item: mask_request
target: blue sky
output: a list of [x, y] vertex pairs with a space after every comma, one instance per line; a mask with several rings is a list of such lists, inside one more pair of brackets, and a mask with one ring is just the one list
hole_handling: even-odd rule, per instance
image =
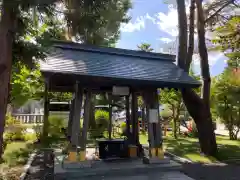
[[[164, 0], [133, 0], [133, 8], [129, 12], [129, 14], [132, 18], [130, 22], [121, 26], [121, 37], [116, 46], [120, 48], [131, 49], [137, 49], [137, 45], [144, 43], [150, 43], [156, 52], [163, 52], [167, 53], [175, 51], [176, 42], [178, 33], [177, 28], [178, 21], [177, 20], [177, 11], [175, 5], [175, 0], [168, 0], [168, 4], [164, 3]], [[223, 54], [219, 52], [209, 52], [209, 59], [210, 65], [211, 75], [214, 76], [222, 72], [225, 66], [225, 58]], [[199, 73], [200, 68], [198, 55], [194, 55], [194, 68], [197, 73]], [[211, 33], [207, 33], [206, 36], [211, 36]]]

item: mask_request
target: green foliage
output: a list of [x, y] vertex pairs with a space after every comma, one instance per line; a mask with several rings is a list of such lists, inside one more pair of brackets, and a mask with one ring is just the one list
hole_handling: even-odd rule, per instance
[[25, 164], [28, 158], [29, 154], [32, 150], [32, 148], [30, 144], [23, 142], [11, 142], [13, 143], [9, 143], [7, 146], [3, 156], [3, 159], [7, 165], [11, 166], [15, 166], [21, 164]]
[[240, 23], [240, 16], [234, 16], [228, 20], [225, 24], [224, 26], [221, 26], [215, 29], [216, 38], [211, 41], [215, 44], [215, 49], [223, 51], [228, 58], [228, 66], [230, 67], [239, 68], [240, 66], [240, 33], [239, 29]]
[[109, 120], [109, 113], [105, 111], [101, 110], [97, 110], [95, 113], [95, 119], [97, 127], [101, 129], [101, 128], [105, 130], [108, 128]]
[[37, 140], [38, 138], [36, 133], [26, 133], [22, 136], [24, 136], [24, 141], [28, 141], [33, 142]]
[[7, 114], [6, 117], [5, 127], [7, 127], [17, 124], [21, 123], [18, 121], [13, 117], [9, 114]]
[[[161, 89], [159, 100], [161, 103], [162, 104], [167, 104], [171, 106], [175, 106], [174, 107], [180, 106], [180, 105], [182, 102], [181, 92], [174, 89], [163, 89], [162, 91]], [[171, 108], [173, 107], [169, 107]]]
[[125, 131], [127, 127], [127, 126], [126, 122], [122, 122], [120, 125], [121, 131], [124, 132], [125, 132]]
[[59, 138], [64, 136], [64, 135], [61, 129], [64, 128], [65, 128], [64, 123], [64, 119], [58, 116], [52, 115], [54, 116], [49, 116], [49, 133], [51, 137], [55, 138]]
[[24, 130], [25, 130], [24, 126], [21, 125], [16, 119], [9, 115], [7, 115], [6, 118], [6, 130], [3, 136], [4, 141], [8, 143], [8, 142], [15, 141], [20, 141], [24, 140]]
[[11, 90], [10, 95], [10, 103], [16, 106], [20, 106], [22, 105], [29, 99], [35, 98], [39, 91], [43, 90], [43, 85], [41, 77], [41, 74], [38, 66], [34, 69], [29, 68], [25, 65], [19, 62], [15, 64], [12, 70]]
[[223, 123], [225, 124], [229, 131], [230, 137], [232, 139], [236, 139], [238, 133], [240, 129], [240, 78], [239, 73], [237, 73], [232, 69], [227, 68], [222, 74], [218, 76], [214, 85], [213, 89], [214, 95], [212, 99], [214, 106], [213, 105], [216, 114], [220, 117]]
[[164, 107], [162, 111], [160, 112], [160, 116], [165, 119], [171, 118], [173, 114], [172, 113], [171, 109], [170, 109], [169, 105], [165, 104], [167, 105], [164, 105]]
[[109, 113], [105, 111], [101, 110], [96, 110], [95, 113], [96, 128], [95, 129], [91, 129], [90, 132], [90, 136], [93, 138], [97, 138], [103, 136], [105, 130], [107, 130], [109, 123]]
[[[71, 1], [65, 1], [65, 6], [67, 10], [64, 14], [68, 25], [72, 28], [70, 34], [76, 38], [76, 39], [84, 42], [90, 44], [113, 46], [119, 37], [120, 32], [119, 30], [121, 23], [127, 23], [130, 19], [128, 15], [127, 16], [127, 12], [131, 7], [131, 1], [127, 0], [118, 0], [120, 1], [105, 0], [99, 1], [95, 0], [87, 1], [82, 1], [75, 0]], [[76, 11], [72, 11], [73, 8]]]
[[38, 124], [36, 125], [35, 125], [32, 127], [35, 132], [37, 140], [38, 139], [40, 139], [42, 130], [42, 125]]
[[149, 52], [151, 52], [155, 49], [151, 48], [151, 45], [147, 43], [142, 43], [142, 44], [137, 46], [139, 50]]

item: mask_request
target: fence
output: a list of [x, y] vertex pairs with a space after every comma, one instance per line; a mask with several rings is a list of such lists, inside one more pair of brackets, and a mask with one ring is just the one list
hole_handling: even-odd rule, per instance
[[43, 123], [43, 114], [12, 114], [12, 115], [15, 119], [20, 121], [20, 123], [25, 124], [31, 124], [36, 123], [34, 124], [39, 124]]

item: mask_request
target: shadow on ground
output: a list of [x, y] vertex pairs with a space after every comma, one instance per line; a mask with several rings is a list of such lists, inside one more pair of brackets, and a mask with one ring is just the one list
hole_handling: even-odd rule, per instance
[[240, 178], [240, 166], [234, 165], [229, 165], [211, 164], [189, 163], [184, 163], [182, 172], [188, 176], [196, 180], [239, 180]]
[[194, 156], [195, 161], [198, 162], [204, 161], [209, 162], [215, 162], [219, 161], [231, 164], [240, 165], [240, 146], [234, 145], [219, 145], [218, 148], [218, 154], [216, 158], [208, 157], [206, 157], [200, 153], [200, 148], [199, 144], [196, 140], [192, 139], [188, 139], [180, 138], [178, 140], [174, 139], [169, 139], [169, 138], [165, 140], [164, 139], [164, 143], [167, 148], [167, 152], [168, 151], [178, 156], [182, 157], [189, 158], [189, 156]]
[[36, 156], [33, 161], [31, 166], [28, 171], [25, 179], [23, 180], [46, 180], [53, 180], [54, 178], [54, 155], [52, 150], [48, 149], [43, 149], [38, 151]]

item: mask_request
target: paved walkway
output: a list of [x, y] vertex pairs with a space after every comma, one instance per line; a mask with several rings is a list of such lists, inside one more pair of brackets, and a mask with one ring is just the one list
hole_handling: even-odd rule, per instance
[[[128, 180], [191, 180], [191, 178], [195, 180], [240, 180], [240, 166], [232, 165], [227, 165], [211, 164], [207, 165], [197, 164], [183, 163], [181, 172], [160, 172], [162, 171], [157, 172], [153, 172], [146, 174], [141, 174], [137, 173], [130, 175], [117, 175], [113, 177], [106, 177], [102, 176], [100, 177], [96, 177], [80, 178], [83, 180], [112, 180], [110, 179], [119, 180], [123, 180], [121, 179]], [[53, 173], [54, 175], [54, 169], [53, 165], [54, 163], [53, 152], [44, 150], [38, 153], [26, 178], [26, 180], [53, 180], [54, 178]], [[61, 180], [61, 178], [55, 178], [55, 180]], [[44, 157], [45, 154], [45, 159]]]
[[157, 173], [153, 173], [144, 175], [138, 175], [122, 176], [117, 176], [113, 178], [114, 177], [102, 177], [88, 178], [84, 179], [84, 177], [82, 180], [115, 180], [148, 180], [193, 180], [192, 178], [188, 177], [182, 173], [178, 172], [165, 172], [163, 173], [159, 172], [155, 172]]
[[54, 158], [53, 151], [49, 150], [40, 150], [42, 151], [38, 151], [36, 156], [32, 163], [32, 164], [25, 179], [26, 180], [54, 180]]

